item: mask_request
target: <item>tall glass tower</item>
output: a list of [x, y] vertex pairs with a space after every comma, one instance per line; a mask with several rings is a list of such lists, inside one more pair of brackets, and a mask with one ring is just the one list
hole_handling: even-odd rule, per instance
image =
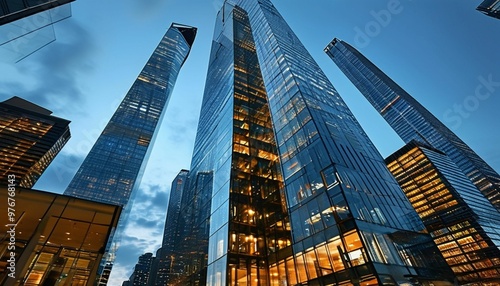
[[415, 140], [426, 143], [439, 150], [443, 151], [466, 175], [490, 202], [494, 205], [496, 209], [500, 211], [500, 175], [494, 170], [467, 145], [440, 121], [377, 67], [353, 47], [341, 40], [335, 39], [326, 47], [325, 51], [396, 132], [406, 143]]
[[187, 222], [178, 250], [186, 247], [178, 261], [186, 271], [177, 281], [169, 281], [169, 285], [310, 285], [399, 285], [416, 281], [425, 284], [452, 285], [453, 275], [430, 237], [422, 232], [425, 227], [386, 167], [384, 161], [330, 82], [269, 0], [240, 0], [225, 2], [217, 18], [204, 96], [191, 168], [189, 188], [181, 207]]
[[138, 188], [156, 134], [179, 72], [189, 53], [196, 34], [196, 28], [173, 23], [166, 33], [98, 139], [67, 188], [64, 194], [90, 200], [124, 206], [124, 211], [120, 219], [119, 228], [123, 225], [131, 208], [129, 202]]
[[181, 67], [188, 55], [196, 33], [196, 28], [176, 24], [172, 24], [155, 50], [91, 150], [70, 183], [64, 194], [96, 201], [126, 206], [133, 192], [138, 186], [160, 123]]

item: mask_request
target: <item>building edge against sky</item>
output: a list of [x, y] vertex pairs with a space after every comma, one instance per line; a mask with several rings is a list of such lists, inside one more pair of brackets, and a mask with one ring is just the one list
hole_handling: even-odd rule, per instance
[[172, 265], [177, 265], [174, 260], [176, 259], [178, 251], [174, 247], [180, 243], [179, 239], [181, 230], [184, 225], [179, 224], [181, 214], [181, 203], [185, 189], [188, 184], [187, 180], [190, 171], [182, 169], [172, 182], [171, 186], [165, 223], [161, 248], [157, 251], [158, 266], [157, 273], [150, 285], [166, 285], [167, 281], [173, 278], [169, 277], [181, 275], [179, 274], [183, 270], [178, 268], [172, 269]]
[[18, 62], [56, 40], [53, 24], [71, 17], [71, 3], [75, 0], [49, 0], [27, 1], [18, 1], [0, 0], [0, 61], [7, 62]]
[[[185, 250], [186, 272], [182, 280], [174, 281], [173, 285], [232, 285], [241, 281], [247, 285], [279, 285], [283, 283], [319, 283], [332, 284], [354, 280], [357, 284], [382, 283], [394, 285], [415, 280], [450, 285], [453, 275], [430, 237], [420, 233], [425, 227], [385, 165], [382, 158], [336, 91], [270, 1], [242, 0], [225, 2], [217, 20], [191, 169], [189, 188], [182, 201], [184, 220], [192, 223], [182, 235], [183, 245], [179, 245], [179, 250], [190, 244], [194, 247]], [[281, 223], [283, 238], [287, 234], [291, 239], [278, 242], [268, 238], [258, 230], [270, 222]], [[275, 194], [279, 190], [283, 208], [281, 214], [259, 207], [259, 199], [266, 200], [266, 194]], [[268, 191], [253, 176], [276, 181]], [[259, 140], [267, 143], [267, 149], [259, 149]], [[268, 165], [261, 165], [258, 158], [267, 158]], [[279, 174], [272, 172], [272, 164], [277, 165]], [[265, 108], [269, 108], [269, 119], [265, 115]], [[247, 224], [247, 228], [239, 228], [238, 224]], [[272, 156], [273, 147], [279, 152]], [[265, 132], [267, 124], [273, 127]], [[268, 220], [271, 215], [280, 217]], [[277, 255], [270, 255], [281, 248]]]
[[0, 182], [6, 183], [8, 179], [8, 175], [15, 175], [19, 186], [27, 188], [31, 188], [36, 182], [55, 157], [61, 150], [71, 137], [69, 127], [70, 121], [53, 116], [51, 111], [25, 100], [15, 96], [0, 103], [0, 150], [2, 151], [0, 163]]
[[100, 285], [105, 285], [114, 259], [114, 254], [119, 243], [120, 235], [133, 203], [134, 196], [137, 191], [154, 142], [160, 124], [164, 115], [179, 72], [189, 53], [195, 38], [197, 29], [189, 26], [174, 23], [169, 28], [147, 62], [116, 111], [92, 148], [67, 188], [63, 194], [81, 198], [123, 206], [124, 210], [121, 216], [113, 241], [113, 245], [107, 247], [112, 251], [106, 256], [107, 261]]
[[386, 158], [385, 162], [416, 210], [446, 260], [454, 272], [460, 284], [473, 285], [500, 285], [500, 214], [486, 198], [480, 194], [472, 183], [454, 163], [444, 153], [421, 142], [412, 141], [393, 154]]
[[370, 103], [383, 117], [405, 143], [415, 140], [426, 143], [447, 154], [450, 158], [476, 186], [479, 191], [500, 211], [500, 175], [481, 158], [466, 144], [438, 119], [368, 59], [353, 47], [344, 41], [335, 38], [324, 50], [340, 69], [358, 89]]
[[500, 0], [484, 0], [476, 9], [484, 14], [495, 18], [500, 19]]
[[[183, 264], [176, 263], [178, 259], [183, 259], [179, 255], [181, 254], [176, 247], [183, 243], [180, 239], [180, 234], [186, 225], [178, 223], [183, 215], [181, 212], [181, 204], [185, 190], [188, 185], [188, 179], [189, 171], [182, 168], [172, 182], [164, 228], [162, 245], [156, 252], [156, 257], [152, 257], [148, 270], [144, 265], [137, 267], [141, 263], [141, 259], [144, 255], [148, 256], [148, 253], [144, 254], [139, 258], [133, 273], [132, 273], [127, 281], [123, 281], [122, 286], [142, 285], [147, 286], [163, 286], [179, 277], [184, 271]], [[149, 274], [146, 279], [142, 278], [142, 282], [137, 282], [138, 275], [144, 277], [144, 273], [146, 269]], [[137, 273], [142, 270], [142, 274]]]

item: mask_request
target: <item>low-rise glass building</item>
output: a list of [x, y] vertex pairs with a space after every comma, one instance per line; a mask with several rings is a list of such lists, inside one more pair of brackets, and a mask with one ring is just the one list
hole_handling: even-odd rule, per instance
[[0, 217], [7, 222], [0, 225], [0, 285], [94, 285], [99, 263], [104, 253], [105, 247], [111, 234], [116, 227], [121, 210], [121, 207], [72, 197], [18, 187], [14, 177], [10, 178], [14, 178], [9, 184], [0, 186], [0, 200], [6, 207], [0, 207]]

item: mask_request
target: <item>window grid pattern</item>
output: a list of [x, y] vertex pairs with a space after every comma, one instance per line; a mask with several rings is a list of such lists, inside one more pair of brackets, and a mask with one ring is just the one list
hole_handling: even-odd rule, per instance
[[[410, 204], [387, 169], [380, 155], [330, 82], [269, 0], [242, 0], [237, 2], [248, 14], [269, 103], [284, 178], [286, 201], [291, 223], [293, 255], [299, 261], [304, 260], [308, 283], [338, 283], [350, 280], [354, 274], [363, 282], [382, 279], [383, 275], [395, 280], [405, 280], [404, 276], [413, 271], [432, 279], [442, 280], [451, 279], [452, 275], [441, 256], [426, 260], [418, 252], [427, 247], [430, 252], [438, 252], [429, 236], [418, 234], [424, 227]], [[377, 266], [380, 262], [373, 258], [367, 248], [365, 238], [373, 233], [379, 234], [383, 241], [372, 242], [386, 245], [393, 259], [382, 267]], [[318, 267], [326, 264], [323, 253], [332, 253], [324, 249], [322, 244], [339, 235], [339, 251], [345, 270], [333, 272], [333, 267]], [[361, 248], [348, 251], [347, 235], [353, 230], [360, 239]], [[403, 243], [403, 236], [414, 237], [414, 246]], [[286, 264], [277, 266], [279, 278], [280, 269], [287, 269]], [[434, 271], [441, 268], [441, 272]]]
[[154, 138], [180, 69], [190, 50], [190, 45], [178, 28], [172, 26], [167, 32], [112, 117], [67, 188], [65, 194], [77, 197], [124, 206], [126, 205], [141, 178]]
[[418, 213], [442, 254], [461, 284], [474, 285], [493, 285], [500, 282], [500, 215], [486, 198], [475, 195], [477, 189], [449, 158], [443, 153], [414, 141], [404, 147], [386, 159], [388, 167], [398, 181], [406, 195]]
[[365, 57], [350, 45], [335, 38], [326, 48], [326, 52], [344, 73], [396, 132], [406, 143], [415, 140], [429, 144], [433, 147], [446, 153], [453, 162], [463, 171], [482, 193], [500, 211], [500, 175], [494, 170], [467, 145], [448, 128], [404, 90]]
[[17, 184], [22, 187], [31, 188], [69, 139], [70, 138], [69, 121], [52, 116], [38, 113], [4, 103], [0, 103], [0, 151], [1, 155], [0, 166], [0, 182], [6, 182], [9, 174], [16, 175]]
[[122, 206], [124, 210], [120, 218], [119, 225], [112, 239], [106, 248], [107, 254], [101, 265], [101, 284], [106, 284], [108, 274], [105, 266], [112, 267], [125, 223], [131, 210], [131, 204], [127, 203], [133, 199], [137, 191], [158, 130], [179, 72], [189, 53], [196, 34], [196, 28], [173, 24], [167, 31], [99, 137], [65, 191], [66, 195]]

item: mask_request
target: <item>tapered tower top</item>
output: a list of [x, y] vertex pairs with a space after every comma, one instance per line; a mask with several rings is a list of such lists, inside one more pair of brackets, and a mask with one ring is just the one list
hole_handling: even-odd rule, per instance
[[191, 47], [193, 43], [197, 32], [197, 28], [190, 26], [185, 25], [176, 23], [172, 23], [171, 28], [176, 28], [183, 36], [189, 46]]

